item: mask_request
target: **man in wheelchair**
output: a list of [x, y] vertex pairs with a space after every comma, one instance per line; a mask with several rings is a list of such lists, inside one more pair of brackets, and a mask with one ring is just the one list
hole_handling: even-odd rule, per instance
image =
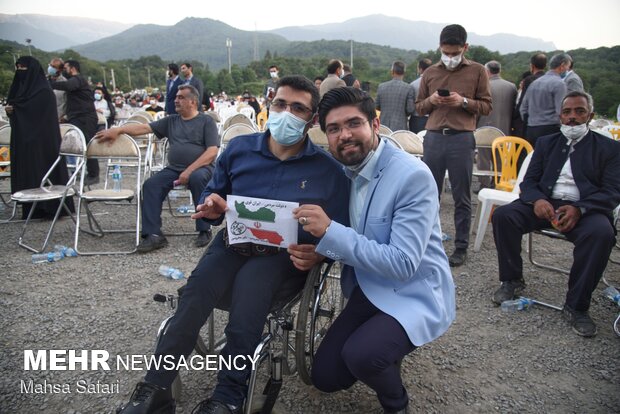
[[[235, 138], [217, 160], [213, 177], [203, 193], [194, 218], [218, 225], [223, 221], [227, 194], [321, 205], [332, 216], [347, 223], [349, 185], [340, 165], [328, 154], [314, 145], [307, 137], [307, 131], [312, 125], [319, 101], [318, 91], [311, 81], [301, 76], [291, 76], [280, 79], [271, 106], [268, 131]], [[155, 355], [171, 355], [176, 359], [187, 356], [192, 352], [201, 328], [215, 307], [225, 296], [230, 298], [229, 319], [225, 332], [227, 342], [221, 352], [222, 357], [251, 356], [260, 340], [265, 321], [275, 298], [283, 289], [302, 290], [308, 270], [323, 259], [313, 251], [318, 239], [299, 228], [298, 244], [285, 248], [251, 245], [228, 245], [224, 230], [218, 233], [189, 278], [176, 312], [157, 345]], [[129, 402], [121, 412], [125, 414], [148, 413], [174, 413], [175, 405], [171, 392], [171, 385], [178, 371], [152, 370], [146, 374], [144, 381], [137, 384]], [[251, 372], [249, 366], [246, 370], [221, 369], [218, 374], [218, 381], [212, 396], [198, 405], [193, 412], [219, 414], [240, 413], [247, 390], [247, 381]]]

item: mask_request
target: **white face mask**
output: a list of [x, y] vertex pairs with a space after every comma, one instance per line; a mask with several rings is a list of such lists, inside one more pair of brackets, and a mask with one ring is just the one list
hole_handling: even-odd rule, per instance
[[588, 133], [589, 129], [588, 125], [585, 123], [578, 125], [573, 126], [567, 125], [561, 125], [560, 129], [562, 134], [568, 139], [572, 141], [578, 140], [584, 136]]
[[448, 56], [443, 53], [442, 52], [441, 60], [444, 64], [448, 70], [453, 70], [461, 63], [462, 59], [462, 53], [457, 56], [452, 57]]
[[276, 71], [274, 72], [270, 72], [271, 79], [272, 78], [277, 78], [278, 76], [278, 72]]

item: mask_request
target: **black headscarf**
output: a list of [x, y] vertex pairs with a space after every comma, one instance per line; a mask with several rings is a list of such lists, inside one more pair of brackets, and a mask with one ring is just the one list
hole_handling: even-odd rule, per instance
[[[11, 191], [15, 192], [20, 190], [38, 187], [44, 175], [52, 165], [58, 156], [61, 141], [56, 103], [56, 99], [39, 62], [31, 56], [19, 57], [16, 63], [16, 71], [13, 82], [10, 88], [7, 103], [13, 106], [13, 111], [9, 118], [11, 126]], [[33, 217], [48, 218], [53, 217], [58, 206], [57, 201], [39, 203]], [[65, 184], [68, 178], [66, 165], [62, 162], [49, 177], [53, 184]], [[25, 218], [31, 208], [31, 204], [23, 204], [22, 217]], [[73, 209], [72, 200], [67, 200], [68, 208]], [[17, 69], [17, 64], [27, 69]]]
[[[22, 56], [16, 62], [16, 70], [13, 81], [10, 88], [7, 101], [9, 105], [19, 104], [25, 102], [33, 97], [43, 89], [51, 89], [42, 68], [38, 60], [30, 56]], [[17, 64], [28, 68], [25, 70], [17, 69]]]

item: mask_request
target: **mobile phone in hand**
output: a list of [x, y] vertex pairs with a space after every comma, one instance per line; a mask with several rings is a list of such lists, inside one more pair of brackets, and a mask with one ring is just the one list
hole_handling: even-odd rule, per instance
[[438, 89], [437, 92], [439, 96], [446, 97], [450, 96], [450, 91], [447, 89]]

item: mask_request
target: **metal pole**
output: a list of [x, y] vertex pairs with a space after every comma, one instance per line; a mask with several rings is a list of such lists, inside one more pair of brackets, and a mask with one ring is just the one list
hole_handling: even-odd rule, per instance
[[131, 82], [130, 71], [130, 67], [127, 67], [128, 77], [129, 88], [130, 90], [132, 89]]
[[107, 88], [107, 84], [106, 77], [105, 67], [102, 67], [103, 79], [103, 83], [106, 88]]
[[148, 81], [149, 88], [151, 88], [151, 83], [150, 68], [147, 67], [147, 71]]
[[228, 50], [228, 67], [229, 75], [231, 72], [231, 52], [232, 42], [228, 37], [226, 41], [226, 46]]
[[114, 69], [111, 69], [111, 76], [112, 86], [114, 93], [116, 90], [116, 83], [115, 78]]
[[350, 66], [352, 70], [353, 68], [353, 39], [351, 39], [350, 42]]

